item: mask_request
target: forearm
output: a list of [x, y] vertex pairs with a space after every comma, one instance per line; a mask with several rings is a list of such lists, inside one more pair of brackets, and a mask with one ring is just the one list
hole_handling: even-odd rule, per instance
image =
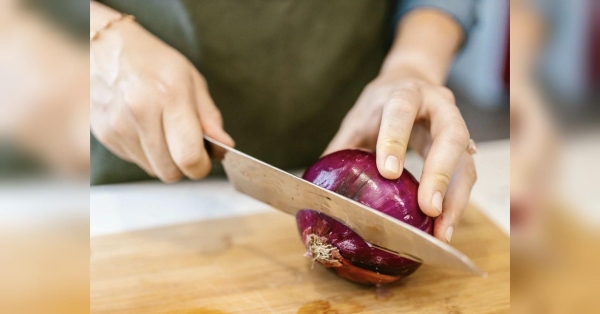
[[442, 85], [446, 79], [455, 54], [463, 41], [465, 36], [459, 23], [450, 16], [437, 10], [429, 9], [415, 9], [406, 15], [399, 23], [393, 45], [385, 60], [381, 70], [381, 74], [409, 72], [418, 76], [434, 84]]

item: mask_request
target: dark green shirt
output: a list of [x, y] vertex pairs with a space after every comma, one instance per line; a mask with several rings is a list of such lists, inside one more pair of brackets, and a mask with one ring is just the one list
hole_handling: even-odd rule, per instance
[[[222, 113], [226, 130], [235, 139], [238, 149], [268, 163], [284, 169], [305, 167], [317, 159], [336, 132], [342, 119], [354, 103], [362, 90], [377, 74], [393, 37], [393, 26], [400, 15], [420, 5], [434, 7], [445, 10], [457, 18], [466, 30], [472, 25], [472, 2], [463, 0], [406, 1], [398, 8], [396, 1], [368, 0], [301, 0], [256, 0], [234, 1], [191, 0], [187, 1], [138, 0], [123, 1], [102, 1], [118, 11], [135, 15], [139, 23], [190, 59], [207, 80], [212, 97]], [[101, 184], [150, 179], [141, 169], [116, 157], [91, 137], [91, 184]], [[212, 174], [222, 173], [221, 167], [214, 165]], [[451, 9], [443, 8], [449, 4]]]

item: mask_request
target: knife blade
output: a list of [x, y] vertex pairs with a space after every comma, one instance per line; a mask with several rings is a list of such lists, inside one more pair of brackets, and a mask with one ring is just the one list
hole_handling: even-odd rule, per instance
[[465, 255], [458, 250], [421, 230], [355, 201], [325, 189], [254, 158], [237, 150], [227, 146], [205, 135], [205, 140], [212, 144], [212, 151], [218, 151], [223, 165], [228, 178], [236, 190], [284, 212], [295, 216], [298, 211], [304, 209], [311, 209], [325, 214], [343, 223], [354, 231], [370, 244], [385, 251], [428, 265], [449, 268], [483, 277], [487, 275]]

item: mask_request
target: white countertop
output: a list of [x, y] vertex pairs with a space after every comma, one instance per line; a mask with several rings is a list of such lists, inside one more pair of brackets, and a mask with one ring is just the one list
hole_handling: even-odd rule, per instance
[[[209, 179], [196, 182], [187, 181], [174, 184], [165, 184], [154, 181], [98, 186], [90, 187], [90, 237], [148, 228], [239, 215], [245, 215], [273, 210], [269, 206], [236, 192], [225, 179]], [[478, 173], [478, 181], [473, 190], [471, 201], [484, 211], [507, 235], [510, 231], [510, 193], [509, 189], [510, 169], [510, 153], [508, 140], [478, 143], [479, 152], [474, 156]], [[418, 177], [422, 168], [422, 161], [417, 155], [412, 153], [407, 156], [406, 168]]]

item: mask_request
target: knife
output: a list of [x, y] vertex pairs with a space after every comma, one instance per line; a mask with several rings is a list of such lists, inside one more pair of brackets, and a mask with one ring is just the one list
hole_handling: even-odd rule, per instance
[[458, 250], [421, 230], [355, 201], [325, 189], [254, 158], [237, 150], [227, 146], [205, 135], [205, 140], [212, 144], [205, 146], [211, 150], [211, 154], [221, 160], [228, 178], [236, 190], [284, 212], [295, 216], [297, 212], [303, 209], [311, 209], [327, 215], [343, 223], [359, 235], [370, 244], [385, 251], [428, 265], [453, 269], [464, 272], [485, 277], [486, 273], [481, 270], [465, 255]]

